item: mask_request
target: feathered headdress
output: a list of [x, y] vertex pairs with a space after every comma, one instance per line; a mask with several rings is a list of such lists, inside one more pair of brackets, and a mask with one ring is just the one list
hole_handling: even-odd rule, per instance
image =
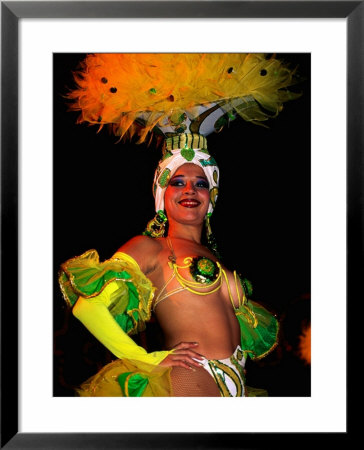
[[101, 128], [105, 125], [111, 126], [114, 133], [121, 138], [126, 137], [138, 136], [138, 142], [144, 142], [151, 131], [166, 138], [188, 133], [206, 136], [214, 131], [219, 131], [227, 121], [238, 115], [248, 122], [259, 123], [277, 115], [281, 110], [284, 102], [295, 98], [299, 95], [286, 89], [293, 84], [295, 72], [274, 57], [267, 58], [265, 54], [111, 54], [90, 54], [83, 61], [79, 70], [74, 73], [77, 88], [68, 94], [71, 104], [71, 109], [82, 111], [78, 121], [97, 125]]
[[178, 167], [188, 162], [199, 165], [205, 173], [209, 183], [210, 204], [206, 218], [207, 243], [214, 253], [218, 254], [209, 219], [215, 206], [219, 190], [219, 170], [215, 160], [207, 151], [206, 136], [215, 131], [220, 131], [226, 123], [239, 115], [245, 120], [258, 124], [278, 115], [286, 101], [300, 96], [286, 89], [293, 84], [295, 72], [274, 57], [268, 57], [264, 54], [240, 54], [89, 54], [74, 75], [78, 87], [67, 94], [71, 102], [71, 109], [81, 111], [78, 121], [99, 125], [99, 130], [105, 125], [111, 126], [113, 132], [122, 139], [136, 136], [140, 144], [148, 137], [157, 136], [164, 141], [163, 156], [155, 173], [153, 188], [157, 215], [148, 224], [144, 234], [154, 237], [163, 236], [165, 231], [164, 196], [169, 180]]
[[211, 247], [215, 248], [208, 220], [214, 208], [218, 194], [219, 172], [215, 159], [207, 152], [206, 136], [215, 131], [220, 131], [226, 123], [239, 115], [245, 120], [258, 124], [278, 115], [285, 101], [296, 98], [300, 95], [286, 89], [293, 84], [295, 72], [274, 57], [268, 57], [264, 54], [89, 54], [82, 63], [79, 70], [74, 73], [77, 88], [68, 94], [72, 109], [82, 111], [77, 121], [99, 125], [99, 130], [105, 125], [110, 126], [115, 135], [126, 138], [137, 137], [139, 143], [144, 142], [148, 136], [156, 136], [164, 140], [163, 157], [156, 170], [153, 187], [157, 217], [148, 223], [146, 234], [160, 237], [164, 232], [164, 194], [170, 178], [178, 167], [188, 162], [199, 165], [204, 171], [209, 182], [210, 202], [207, 217], [207, 234]]

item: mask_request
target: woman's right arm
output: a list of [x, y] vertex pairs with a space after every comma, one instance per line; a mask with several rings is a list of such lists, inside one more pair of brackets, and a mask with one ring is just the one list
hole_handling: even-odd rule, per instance
[[[148, 353], [144, 348], [137, 345], [122, 328], [121, 324], [117, 322], [109, 309], [118, 293], [119, 286], [117, 281], [112, 281], [105, 286], [98, 295], [85, 298], [80, 295], [73, 308], [73, 314], [97, 339], [117, 357], [141, 361], [154, 365], [172, 366], [177, 365], [188, 367], [187, 362], [192, 365], [197, 365], [192, 358], [198, 355], [188, 350], [196, 345], [191, 343], [181, 343], [171, 350]], [[135, 276], [131, 273], [134, 283], [137, 278], [136, 273], [151, 271], [154, 266], [159, 245], [150, 238], [143, 236], [137, 236], [120, 248], [114, 257], [126, 260], [133, 266], [132, 270], [136, 271]], [[132, 308], [139, 307], [135, 303]]]
[[175, 346], [172, 350], [166, 351], [158, 351], [149, 353], [143, 348], [135, 343], [121, 328], [109, 311], [105, 303], [101, 297], [110, 295], [113, 290], [113, 283], [110, 283], [99, 296], [94, 297], [91, 301], [80, 296], [73, 309], [73, 314], [106, 348], [118, 358], [123, 359], [123, 358], [140, 361], [154, 365], [159, 365], [167, 367], [178, 366], [191, 369], [191, 365], [199, 367], [200, 366], [196, 359], [201, 359], [201, 355], [192, 350], [197, 347], [199, 343], [183, 342]]
[[141, 271], [146, 275], [151, 272], [155, 269], [158, 263], [158, 255], [162, 248], [159, 242], [152, 238], [144, 235], [140, 235], [134, 237], [131, 239], [118, 249], [117, 253], [123, 253], [128, 255], [134, 259], [138, 264]]
[[157, 365], [165, 358], [169, 355], [170, 351], [163, 351], [147, 353], [145, 349], [139, 346], [125, 333], [109, 311], [102, 297], [108, 296], [112, 294], [114, 287], [111, 282], [102, 292], [99, 296], [93, 298], [90, 300], [80, 296], [73, 309], [73, 313], [76, 318], [81, 321], [86, 328], [107, 348], [118, 358], [126, 358], [145, 362], [150, 364]]

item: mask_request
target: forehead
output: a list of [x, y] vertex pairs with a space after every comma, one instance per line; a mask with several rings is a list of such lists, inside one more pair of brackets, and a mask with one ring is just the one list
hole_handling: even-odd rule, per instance
[[206, 178], [205, 174], [202, 168], [199, 166], [195, 164], [191, 163], [186, 163], [181, 166], [174, 172], [173, 176], [178, 176], [176, 175], [189, 176], [204, 177]]

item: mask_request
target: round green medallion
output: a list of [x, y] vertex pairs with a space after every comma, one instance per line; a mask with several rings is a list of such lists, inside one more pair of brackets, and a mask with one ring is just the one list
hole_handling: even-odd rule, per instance
[[213, 275], [214, 271], [214, 263], [210, 260], [206, 258], [202, 258], [204, 259], [199, 260], [197, 264], [197, 268], [200, 273], [204, 275], [211, 276]]
[[195, 281], [200, 283], [209, 284], [213, 282], [217, 278], [219, 270], [217, 264], [213, 261], [206, 257], [201, 256], [193, 258], [192, 263], [190, 267], [190, 272]]

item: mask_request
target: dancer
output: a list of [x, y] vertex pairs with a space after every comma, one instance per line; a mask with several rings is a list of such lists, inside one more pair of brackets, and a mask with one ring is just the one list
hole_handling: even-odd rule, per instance
[[[251, 300], [251, 284], [221, 263], [209, 222], [218, 196], [219, 171], [216, 161], [208, 152], [206, 136], [237, 115], [253, 122], [263, 121], [281, 110], [283, 101], [296, 96], [285, 89], [292, 83], [293, 73], [274, 58], [267, 59], [264, 55], [99, 55], [88, 55], [76, 79], [80, 87], [68, 96], [75, 101], [74, 108], [82, 110], [82, 121], [110, 125], [119, 137], [138, 135], [142, 143], [151, 131], [163, 137], [163, 156], [156, 170], [153, 187], [156, 215], [148, 224], [144, 234], [133, 238], [122, 246], [109, 260], [100, 263], [97, 251], [91, 250], [62, 264], [59, 278], [62, 291], [75, 316], [87, 327], [90, 332], [118, 358], [81, 386], [77, 393], [83, 396], [240, 396], [255, 395], [246, 385], [244, 368], [247, 358], [262, 358], [277, 345], [278, 320], [264, 308]], [[129, 336], [143, 329], [153, 313], [164, 334], [164, 349], [151, 353], [137, 345]], [[204, 227], [207, 235], [207, 247], [201, 243]]]

